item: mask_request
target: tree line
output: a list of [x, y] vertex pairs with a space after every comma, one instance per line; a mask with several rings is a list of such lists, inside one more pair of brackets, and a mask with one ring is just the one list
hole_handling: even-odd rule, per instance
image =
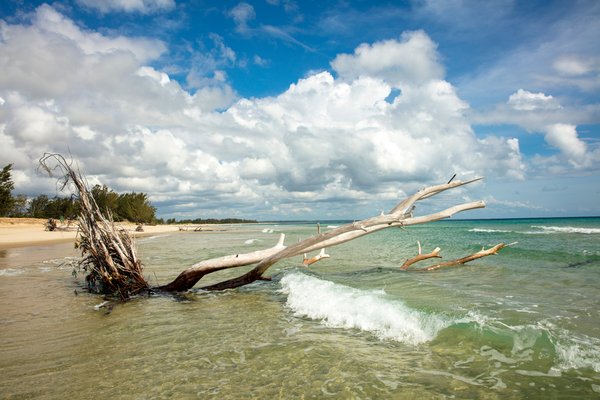
[[[110, 189], [105, 185], [95, 185], [90, 191], [100, 210], [111, 215], [114, 221], [128, 221], [149, 224], [153, 223], [164, 224], [215, 224], [238, 223], [254, 223], [258, 221], [235, 218], [216, 219], [212, 218], [205, 219], [201, 218], [178, 220], [171, 218], [165, 221], [161, 218], [156, 218], [156, 209], [150, 202], [147, 194], [134, 192], [119, 194]], [[20, 217], [64, 219], [76, 219], [81, 209], [77, 198], [73, 196], [69, 197], [62, 197], [58, 196], [50, 197], [44, 194], [31, 198], [21, 194], [13, 196], [14, 185], [11, 174], [12, 164], [7, 164], [0, 173], [0, 217]]]
[[[12, 164], [7, 164], [0, 173], [0, 217], [20, 217], [66, 219], [76, 219], [80, 210], [79, 200], [75, 196], [67, 197], [56, 196], [52, 198], [44, 194], [31, 198], [21, 194], [13, 196], [14, 183], [11, 174]], [[153, 223], [160, 222], [155, 215], [156, 209], [150, 202], [147, 194], [134, 192], [121, 194], [114, 192], [105, 185], [95, 185], [91, 192], [100, 209], [108, 215], [110, 214], [115, 221], [121, 221], [126, 220], [139, 223]]]
[[171, 218], [166, 220], [166, 224], [185, 224], [189, 225], [210, 224], [227, 224], [250, 223], [257, 223], [257, 220], [253, 220], [234, 218], [224, 218], [220, 219], [212, 218], [202, 219], [204, 218], [188, 219], [176, 220], [175, 218]]

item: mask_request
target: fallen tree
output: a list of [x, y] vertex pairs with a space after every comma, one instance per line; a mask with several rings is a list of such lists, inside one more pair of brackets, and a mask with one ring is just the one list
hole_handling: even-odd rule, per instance
[[[457, 188], [478, 181], [481, 177], [465, 181], [451, 179], [448, 183], [427, 187], [399, 202], [390, 212], [341, 226], [323, 233], [319, 230], [317, 234], [287, 247], [284, 243], [285, 235], [281, 235], [278, 242], [272, 248], [241, 254], [234, 254], [202, 261], [181, 272], [172, 282], [152, 289], [170, 292], [186, 291], [192, 288], [206, 275], [226, 269], [255, 265], [251, 270], [235, 278], [222, 281], [202, 288], [206, 290], [221, 290], [235, 288], [268, 278], [264, 275], [268, 269], [279, 261], [292, 257], [304, 255], [304, 264], [309, 265], [329, 256], [324, 249], [344, 243], [381, 230], [395, 227], [402, 228], [448, 218], [459, 212], [485, 207], [485, 202], [479, 201], [459, 204], [438, 212], [422, 216], [414, 216], [414, 210], [417, 202], [434, 196], [447, 190]], [[72, 183], [82, 204], [81, 213], [79, 217], [80, 237], [78, 243], [84, 257], [82, 264], [92, 277], [95, 289], [125, 298], [151, 288], [142, 276], [142, 263], [137, 257], [132, 241], [126, 231], [120, 229], [98, 207], [89, 191], [82, 175], [74, 170], [71, 165], [59, 154], [45, 154], [40, 161], [40, 165], [49, 172], [59, 169], [63, 177], [62, 181], [63, 189], [67, 184]], [[311, 252], [320, 252], [312, 258], [306, 255]]]

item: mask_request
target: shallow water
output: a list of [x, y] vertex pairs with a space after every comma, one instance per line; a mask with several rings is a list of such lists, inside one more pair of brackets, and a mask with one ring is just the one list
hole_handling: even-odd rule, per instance
[[[274, 280], [220, 293], [208, 293], [198, 290], [179, 296], [152, 296], [114, 305], [112, 311], [93, 309], [102, 299], [81, 291], [82, 276], [72, 277], [72, 268], [63, 262], [78, 254], [64, 246], [7, 250], [0, 254], [0, 398], [354, 398], [480, 398], [489, 399], [552, 398], [600, 398], [600, 219], [552, 219], [546, 220], [448, 221], [402, 230], [392, 228], [328, 250], [330, 257], [305, 270], [298, 259], [285, 261], [269, 270]], [[185, 232], [137, 241], [149, 281], [165, 283], [185, 267], [203, 259], [273, 246], [282, 231], [290, 244], [315, 232], [314, 226], [294, 224], [234, 226], [226, 232]], [[444, 259], [456, 258], [500, 242], [517, 244], [466, 266], [429, 273], [400, 272], [397, 266], [416, 253], [416, 240], [420, 240], [426, 253], [440, 245]], [[240, 272], [224, 271], [204, 283], [236, 275]]]

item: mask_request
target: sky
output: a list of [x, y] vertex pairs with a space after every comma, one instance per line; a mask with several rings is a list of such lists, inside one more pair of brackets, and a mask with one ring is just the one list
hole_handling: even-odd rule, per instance
[[498, 0], [317, 1], [271, 0], [242, 1], [114, 0], [62, 0], [51, 2], [4, 0], [0, 5], [0, 166], [13, 163], [14, 194], [60, 196], [56, 180], [37, 171], [39, 157], [48, 152], [64, 154], [85, 174], [90, 185], [103, 184], [118, 192], [147, 192], [160, 217], [181, 219], [235, 217], [262, 220], [360, 219], [389, 211], [396, 203], [424, 186], [447, 182], [453, 175], [462, 180], [483, 175], [481, 182], [431, 198], [415, 211], [420, 215], [460, 203], [482, 199], [488, 207], [461, 214], [462, 218], [600, 216], [600, 2], [595, 0], [536, 1]]

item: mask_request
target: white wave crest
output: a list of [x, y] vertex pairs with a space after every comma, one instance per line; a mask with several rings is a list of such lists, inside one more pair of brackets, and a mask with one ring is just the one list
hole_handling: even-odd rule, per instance
[[562, 233], [570, 233], [593, 234], [600, 234], [600, 228], [591, 228], [575, 227], [567, 226], [563, 227], [553, 226], [539, 226], [535, 225], [531, 227], [540, 229], [545, 232]]
[[513, 231], [507, 230], [490, 229], [480, 228], [471, 228], [473, 229], [469, 229], [469, 232], [491, 233], [508, 233]]
[[399, 301], [388, 299], [383, 291], [361, 290], [312, 277], [298, 272], [286, 274], [281, 280], [282, 292], [287, 294], [287, 305], [296, 315], [322, 321], [325, 325], [338, 328], [357, 329], [373, 333], [382, 339], [390, 339], [414, 345], [432, 340], [440, 330], [448, 326], [450, 322], [439, 316], [424, 313], [411, 309]]
[[559, 361], [557, 366], [559, 370], [565, 370], [585, 368], [590, 368], [597, 372], [600, 372], [600, 354], [598, 350], [600, 347], [600, 339], [580, 334], [574, 334], [566, 329], [562, 329], [555, 326], [550, 322], [543, 322], [541, 325], [549, 331], [550, 339], [554, 346]]
[[259, 239], [249, 239], [244, 242], [244, 243], [250, 245], [248, 244], [252, 244], [259, 241]]
[[274, 233], [274, 230], [273, 229], [265, 228], [262, 231], [262, 233]]

